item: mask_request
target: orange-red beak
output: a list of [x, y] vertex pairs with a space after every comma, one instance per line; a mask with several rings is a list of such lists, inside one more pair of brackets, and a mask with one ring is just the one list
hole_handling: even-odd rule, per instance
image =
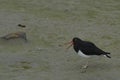
[[66, 45], [71, 44], [65, 49], [69, 49], [73, 44], [73, 41], [70, 41], [70, 42], [63, 44]]

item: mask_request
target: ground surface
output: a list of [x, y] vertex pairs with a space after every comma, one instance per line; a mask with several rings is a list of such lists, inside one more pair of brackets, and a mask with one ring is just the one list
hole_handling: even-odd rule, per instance
[[[120, 42], [120, 0], [0, 0], [0, 37], [8, 33], [19, 31], [24, 31], [27, 33], [28, 43], [25, 43], [24, 40], [18, 39], [7, 41], [1, 39], [0, 42], [0, 80], [120, 80]], [[90, 59], [89, 67], [85, 73], [81, 73], [81, 69], [80, 68], [84, 63], [87, 59], [82, 58], [78, 56], [72, 48], [66, 51], [65, 46], [58, 46], [71, 40], [76, 36], [84, 40], [88, 40], [93, 42], [102, 49], [111, 53], [112, 58], [110, 59], [103, 57], [95, 57]], [[24, 29], [22, 29], [17, 26], [19, 24], [25, 24], [27, 27]]]

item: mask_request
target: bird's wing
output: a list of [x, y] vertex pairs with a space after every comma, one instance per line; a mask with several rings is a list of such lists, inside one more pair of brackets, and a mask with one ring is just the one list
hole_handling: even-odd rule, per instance
[[[96, 55], [100, 55], [105, 52], [98, 48], [95, 44], [87, 41], [85, 41], [85, 43], [84, 43], [84, 48], [82, 49], [84, 53], [88, 55], [94, 55], [95, 53]], [[84, 49], [84, 50], [83, 49]]]

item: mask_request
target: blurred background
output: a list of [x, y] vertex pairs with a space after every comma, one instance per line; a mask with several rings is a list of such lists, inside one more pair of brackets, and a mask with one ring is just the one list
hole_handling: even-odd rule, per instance
[[[1, 37], [7, 34], [22, 31], [26, 33], [28, 41], [27, 44], [24, 40], [20, 39], [6, 40], [0, 39], [0, 80], [81, 80], [119, 80], [120, 72], [120, 53], [119, 55], [120, 49], [120, 1], [118, 0], [0, 0], [0, 35]], [[106, 51], [111, 53], [111, 60], [104, 57], [95, 57], [90, 59], [89, 67], [85, 73], [81, 73], [81, 67], [87, 59], [79, 57], [76, 53], [72, 48], [66, 51], [66, 46], [58, 46], [70, 41], [71, 41], [73, 37], [78, 37], [84, 40], [90, 41], [96, 44], [100, 48]], [[19, 27], [18, 24], [22, 24], [26, 26], [25, 28]]]

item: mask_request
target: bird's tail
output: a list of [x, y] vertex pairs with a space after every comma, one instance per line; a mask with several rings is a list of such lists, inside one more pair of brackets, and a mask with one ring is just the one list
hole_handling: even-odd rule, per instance
[[111, 58], [110, 53], [106, 52], [106, 54], [104, 54], [106, 57]]

